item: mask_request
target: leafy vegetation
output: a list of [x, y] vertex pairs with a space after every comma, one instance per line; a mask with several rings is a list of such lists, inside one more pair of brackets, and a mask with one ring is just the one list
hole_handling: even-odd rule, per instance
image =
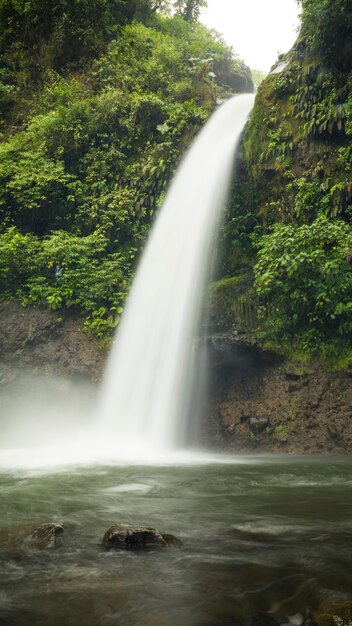
[[134, 256], [134, 250], [130, 249], [127, 253], [107, 253], [106, 239], [102, 235], [94, 234], [83, 237], [70, 234], [64, 231], [56, 231], [42, 239], [30, 234], [22, 234], [12, 226], [0, 236], [0, 287], [3, 298], [10, 298], [14, 292], [24, 305], [37, 302], [47, 305], [51, 310], [74, 306], [79, 308], [85, 315], [85, 326], [94, 331], [97, 336], [102, 336], [109, 328], [113, 328], [118, 322], [131, 274], [131, 261]]
[[259, 242], [258, 260], [255, 267], [256, 283], [256, 290], [262, 301], [260, 312], [264, 321], [264, 328], [267, 335], [282, 341], [289, 340], [298, 335], [301, 339], [301, 345], [309, 351], [316, 348], [323, 342], [344, 341], [352, 332], [352, 227], [341, 220], [330, 221], [326, 217], [320, 216], [311, 223], [297, 227], [286, 224], [275, 224], [270, 233], [262, 237]]
[[299, 0], [302, 7], [302, 29], [301, 34], [309, 50], [314, 54], [318, 53], [323, 61], [336, 68], [341, 69], [350, 70], [352, 51], [351, 29], [352, 31], [352, 14], [349, 0]]
[[[254, 279], [241, 298], [253, 304], [253, 287], [257, 300], [251, 331], [265, 343], [289, 354], [304, 352], [308, 355], [323, 353], [336, 362], [342, 353], [349, 355], [344, 364], [352, 362], [351, 218], [352, 212], [352, 153], [351, 149], [352, 121], [351, 25], [352, 14], [349, 0], [302, 0], [302, 29], [294, 48], [279, 60], [278, 67], [259, 86], [256, 103], [244, 136], [244, 164], [238, 173], [228, 217], [223, 229], [226, 254], [221, 257], [222, 274], [229, 277], [254, 268]], [[240, 316], [236, 323], [245, 327], [245, 321]]]
[[42, 4], [42, 0], [23, 2], [0, 0], [0, 48], [4, 54], [0, 71], [0, 97], [5, 110], [0, 147], [0, 278], [1, 298], [19, 297], [24, 304], [40, 302], [54, 309], [64, 306], [78, 308], [84, 315], [86, 326], [99, 334], [109, 331], [118, 321], [139, 253], [181, 155], [213, 109], [217, 99], [229, 93], [223, 85], [223, 76], [229, 75], [242, 84], [244, 76], [251, 82], [249, 70], [218, 37], [196, 22], [202, 1], [175, 3], [176, 16], [166, 17], [155, 10], [170, 5], [149, 0], [96, 0], [79, 2], [80, 20], [77, 15], [78, 4], [72, 0]]

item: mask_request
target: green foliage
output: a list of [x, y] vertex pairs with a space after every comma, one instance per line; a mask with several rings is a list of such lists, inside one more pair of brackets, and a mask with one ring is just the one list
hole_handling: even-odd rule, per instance
[[64, 307], [74, 307], [83, 312], [87, 329], [94, 331], [96, 335], [101, 336], [116, 325], [121, 313], [133, 266], [135, 249], [107, 254], [107, 240], [98, 233], [84, 237], [70, 234], [64, 231], [57, 231], [41, 240], [31, 234], [22, 235], [13, 226], [0, 236], [0, 286], [2, 297], [19, 297], [24, 304], [37, 303], [45, 304], [54, 310]]
[[[268, 76], [259, 86], [255, 106], [246, 129], [244, 139], [245, 166], [233, 194], [231, 205], [236, 209], [230, 213], [224, 227], [227, 259], [232, 258], [227, 251], [236, 250], [236, 256], [242, 266], [254, 264], [256, 277], [255, 288], [259, 301], [258, 314], [252, 331], [268, 344], [287, 353], [319, 352], [331, 362], [349, 363], [352, 352], [351, 339], [351, 230], [352, 186], [352, 154], [350, 138], [352, 134], [351, 13], [350, 1], [342, 0], [302, 0], [302, 30], [294, 48], [279, 60], [283, 63], [281, 70]], [[235, 255], [228, 265], [222, 263], [227, 276], [235, 273]], [[234, 305], [226, 304], [231, 312]]]
[[293, 202], [293, 215], [295, 223], [309, 223], [316, 218], [318, 213], [329, 215], [330, 209], [330, 201], [329, 196], [324, 189], [324, 184], [316, 177], [311, 180], [303, 177], [295, 179], [287, 185], [287, 189], [294, 199]]
[[[199, 78], [192, 75], [183, 59], [189, 43], [138, 24], [125, 28], [119, 39], [112, 43], [107, 53], [94, 64], [84, 83], [78, 78], [65, 79], [52, 72], [25, 130], [14, 135], [0, 146], [0, 216], [5, 223], [41, 235], [55, 228], [90, 234], [98, 228], [108, 237], [112, 245], [133, 239], [141, 241], [146, 237], [145, 227], [157, 207], [180, 152], [205, 120], [208, 114], [203, 105], [204, 89], [199, 92]], [[203, 83], [210, 96], [214, 87]], [[202, 46], [207, 44], [202, 30]], [[207, 106], [212, 108], [214, 95]]]
[[37, 268], [37, 261], [40, 245], [36, 237], [29, 234], [25, 236], [12, 227], [0, 236], [0, 293], [3, 298], [8, 297], [18, 290], [28, 279]]
[[[124, 27], [135, 19], [151, 26], [158, 26], [161, 19], [158, 11], [167, 11], [171, 4], [166, 0], [33, 0], [0, 0], [0, 107], [4, 118], [0, 121], [6, 129], [6, 124], [22, 125], [28, 113], [28, 106], [35, 102], [35, 97], [47, 80], [47, 74], [53, 70], [67, 77], [70, 72], [84, 72], [91, 61], [104, 53], [110, 41], [118, 39]], [[198, 3], [203, 4], [203, 0], [192, 1], [186, 11], [192, 14], [191, 21], [195, 19], [198, 12]], [[156, 67], [153, 78], [157, 78], [160, 67]]]
[[[293, 102], [296, 119], [303, 120], [304, 124], [303, 129], [303, 135], [307, 138], [309, 135], [318, 136], [330, 135], [340, 133], [344, 134], [348, 109], [348, 104], [345, 99], [346, 93], [346, 85], [339, 89], [334, 84], [333, 78], [331, 75], [319, 72], [313, 83], [311, 77], [302, 84], [293, 98]], [[313, 69], [317, 70], [316, 65]], [[307, 77], [311, 76], [308, 72]]]
[[265, 336], [276, 341], [294, 341], [306, 349], [319, 351], [321, 342], [343, 341], [352, 334], [352, 227], [339, 219], [331, 223], [326, 217], [320, 216], [310, 224], [294, 227], [290, 225], [275, 224], [270, 233], [262, 238], [258, 245], [258, 259], [255, 269], [255, 286], [261, 301], [261, 311]]
[[33, 63], [32, 70], [42, 61], [57, 69], [69, 63], [81, 63], [88, 56], [92, 56], [102, 49], [113, 29], [114, 24], [127, 22], [133, 19], [137, 3], [126, 0], [81, 0], [77, 3], [73, 0], [62, 0], [58, 2], [54, 0], [0, 0], [0, 49], [2, 53], [9, 54], [15, 47], [19, 50], [35, 49], [36, 55], [28, 62]]
[[350, 61], [352, 53], [352, 42], [351, 38], [352, 24], [352, 14], [350, 0], [300, 0], [302, 8], [301, 21], [302, 19], [301, 37], [306, 43], [307, 47], [314, 53], [318, 53], [322, 57], [323, 61], [327, 62], [339, 69], [343, 68], [347, 70], [350, 66]]
[[251, 69], [251, 72], [255, 89], [256, 90], [257, 90], [259, 86], [265, 78], [267, 74], [267, 73], [259, 69]]
[[2, 185], [0, 196], [0, 216], [5, 223], [15, 224], [20, 228], [38, 233], [44, 233], [49, 227], [64, 226], [65, 221], [70, 220], [72, 203], [71, 198], [74, 177], [66, 172], [62, 161], [48, 159], [43, 148], [31, 145], [27, 139], [19, 135], [7, 144], [0, 145], [0, 178]]
[[173, 3], [177, 13], [178, 13], [188, 22], [195, 22], [198, 20], [201, 8], [207, 6], [207, 0], [175, 0]]
[[[74, 307], [83, 313], [87, 327], [100, 335], [112, 328], [118, 320], [134, 269], [135, 263], [180, 157], [215, 106], [216, 98], [227, 93], [211, 74], [215, 66], [234, 73], [247, 71], [226, 45], [204, 27], [176, 16], [171, 19], [155, 12], [161, 3], [147, 0], [95, 0], [91, 3], [66, 0], [59, 5], [50, 2], [45, 12], [40, 0], [26, 2], [0, 1], [0, 18], [7, 27], [0, 35], [0, 48], [6, 44], [7, 64], [2, 74], [4, 90], [0, 90], [0, 99], [8, 100], [8, 112], [19, 93], [18, 115], [0, 138], [0, 218], [2, 223], [0, 273], [1, 299], [18, 296], [24, 303], [41, 302], [54, 309]], [[85, 31], [79, 44], [86, 49], [62, 50], [55, 38], [64, 20], [63, 35], [77, 36]], [[17, 57], [33, 40], [37, 43], [26, 61]], [[82, 7], [82, 20], [71, 24], [79, 3]], [[34, 79], [32, 70], [40, 60], [40, 79]], [[142, 16], [145, 23], [130, 20], [133, 15]], [[17, 68], [14, 75], [10, 66], [13, 61]]]
[[252, 287], [252, 277], [250, 273], [248, 274], [243, 274], [219, 280], [211, 284], [208, 299], [209, 326], [212, 332], [224, 331], [228, 331], [235, 328], [238, 333], [239, 330], [251, 333], [256, 324], [257, 297]]
[[274, 159], [278, 163], [282, 163], [286, 161], [288, 155], [292, 152], [293, 146], [292, 137], [287, 133], [285, 131], [282, 126], [277, 124], [277, 118], [272, 117], [266, 120], [267, 128], [267, 144], [266, 149], [260, 156], [260, 162], [262, 162]]

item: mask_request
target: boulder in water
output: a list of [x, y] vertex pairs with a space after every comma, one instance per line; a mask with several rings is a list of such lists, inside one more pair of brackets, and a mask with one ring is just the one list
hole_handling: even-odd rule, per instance
[[54, 523], [44, 523], [34, 528], [30, 536], [26, 537], [25, 541], [26, 547], [32, 547], [37, 549], [52, 550], [57, 548], [61, 543], [62, 537], [64, 530], [62, 526]]
[[180, 547], [183, 545], [181, 540], [174, 536], [174, 535], [167, 533], [161, 533], [162, 537], [166, 543], [168, 547]]
[[103, 546], [109, 549], [128, 549], [163, 548], [171, 546], [181, 545], [180, 540], [169, 534], [162, 534], [156, 529], [140, 526], [136, 526], [114, 525], [105, 532], [102, 542]]

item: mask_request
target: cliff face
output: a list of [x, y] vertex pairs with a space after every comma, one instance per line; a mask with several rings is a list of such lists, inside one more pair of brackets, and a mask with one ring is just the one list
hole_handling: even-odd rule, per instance
[[318, 361], [314, 361], [304, 368], [289, 364], [273, 353], [263, 351], [257, 346], [250, 345], [233, 338], [223, 336], [210, 341], [209, 348], [209, 396], [207, 412], [208, 440], [227, 451], [235, 452], [307, 454], [341, 454], [350, 453], [352, 449], [352, 424], [351, 420], [352, 388], [351, 384], [352, 370], [348, 369], [342, 372], [331, 372]]
[[48, 376], [58, 375], [95, 382], [101, 378], [106, 358], [106, 350], [99, 346], [98, 342], [90, 338], [82, 331], [82, 321], [79, 317], [63, 316], [40, 307], [33, 307], [23, 308], [18, 301], [0, 304], [0, 392], [10, 387], [15, 382], [16, 377], [24, 374]]

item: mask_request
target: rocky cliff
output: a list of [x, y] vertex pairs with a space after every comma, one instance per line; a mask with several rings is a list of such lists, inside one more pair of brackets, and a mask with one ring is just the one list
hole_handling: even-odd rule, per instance
[[352, 424], [351, 417], [352, 395], [352, 368], [337, 373], [330, 370], [319, 361], [313, 361], [305, 366], [289, 364], [276, 354], [230, 336], [219, 336], [208, 339], [209, 367], [209, 394], [207, 411], [208, 435], [211, 442], [222, 449], [234, 452], [287, 453], [294, 454], [344, 454], [352, 451]]

